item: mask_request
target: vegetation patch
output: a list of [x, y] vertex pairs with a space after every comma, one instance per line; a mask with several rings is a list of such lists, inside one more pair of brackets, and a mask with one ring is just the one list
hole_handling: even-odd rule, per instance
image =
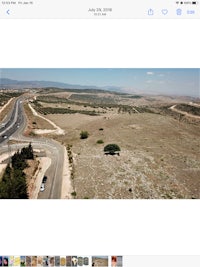
[[113, 155], [118, 154], [119, 156], [119, 151], [121, 150], [119, 146], [116, 144], [109, 144], [105, 146], [104, 149], [104, 153], [107, 154]]
[[91, 111], [83, 110], [75, 110], [64, 108], [60, 108], [44, 107], [36, 107], [36, 110], [40, 113], [44, 115], [51, 114], [74, 114], [78, 113], [92, 116], [96, 116], [100, 114], [94, 111], [96, 110]]
[[101, 139], [99, 140], [97, 140], [97, 144], [103, 144], [105, 142]]
[[176, 105], [176, 107], [177, 109], [188, 113], [193, 115], [200, 116], [200, 107], [197, 107], [185, 104], [180, 104]]
[[30, 146], [22, 148], [21, 151], [17, 151], [11, 158], [11, 166], [9, 163], [7, 166], [1, 181], [0, 184], [0, 198], [3, 199], [26, 199], [28, 198], [27, 185], [26, 176], [24, 172], [24, 169], [28, 166], [27, 161], [29, 159], [34, 159], [33, 149], [31, 144], [28, 145]]
[[89, 135], [90, 134], [86, 131], [81, 131], [80, 135], [80, 139], [87, 139]]

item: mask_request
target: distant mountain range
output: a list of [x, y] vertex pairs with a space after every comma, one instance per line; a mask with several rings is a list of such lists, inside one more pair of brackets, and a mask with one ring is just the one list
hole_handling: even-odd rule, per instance
[[121, 91], [122, 89], [121, 87], [109, 86], [99, 87], [95, 86], [91, 86], [75, 84], [71, 84], [58, 82], [48, 81], [23, 81], [15, 80], [4, 78], [0, 78], [0, 89], [4, 88], [9, 89], [18, 89], [33, 88], [37, 88], [54, 87], [64, 89], [99, 89], [113, 91]]

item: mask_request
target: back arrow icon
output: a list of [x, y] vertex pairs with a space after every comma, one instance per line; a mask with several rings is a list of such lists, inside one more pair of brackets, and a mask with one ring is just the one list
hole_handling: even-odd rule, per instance
[[10, 11], [9, 9], [5, 12], [9, 15], [10, 15]]

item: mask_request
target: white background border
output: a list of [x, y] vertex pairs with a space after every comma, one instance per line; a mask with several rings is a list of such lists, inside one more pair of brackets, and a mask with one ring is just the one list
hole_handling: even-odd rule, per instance
[[[103, 201], [99, 200], [33, 201], [0, 201], [1, 209], [1, 232], [0, 253], [5, 255], [19, 254], [30, 255], [55, 254], [61, 255], [72, 254], [101, 255], [105, 254], [136, 255], [166, 255], [170, 254], [189, 255], [199, 254], [200, 226], [200, 200], [179, 200], [175, 201], [169, 200], [138, 200], [129, 201], [111, 200]], [[49, 67], [53, 68], [70, 67], [78, 68], [95, 67], [130, 67], [134, 68], [200, 67], [200, 55], [199, 51], [200, 43], [199, 32], [200, 20], [78, 20], [1, 20], [0, 63], [0, 68], [23, 67]]]

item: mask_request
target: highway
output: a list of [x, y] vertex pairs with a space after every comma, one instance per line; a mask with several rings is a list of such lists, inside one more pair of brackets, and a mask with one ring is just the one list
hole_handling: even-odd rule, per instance
[[[7, 117], [5, 122], [0, 129], [0, 154], [4, 153], [8, 151], [7, 140], [12, 139], [17, 140], [21, 142], [31, 142], [33, 148], [38, 149], [43, 149], [46, 153], [49, 158], [51, 158], [51, 165], [47, 170], [45, 174], [48, 177], [47, 182], [45, 185], [45, 191], [39, 193], [38, 198], [45, 199], [57, 199], [61, 198], [61, 192], [63, 172], [64, 156], [64, 147], [57, 142], [53, 140], [41, 137], [33, 138], [23, 136], [23, 133], [26, 126], [26, 118], [24, 112], [22, 103], [25, 100], [21, 97], [15, 101], [13, 108], [10, 113]], [[11, 149], [15, 149], [15, 150], [19, 149], [20, 145], [10, 145]]]
[[22, 110], [22, 104], [21, 106], [22, 98], [21, 100], [20, 98], [15, 101], [13, 109], [8, 115], [6, 121], [2, 124], [0, 130], [0, 144], [5, 141], [5, 139], [9, 138], [14, 133], [15, 133], [18, 128], [23, 124], [24, 118]]

